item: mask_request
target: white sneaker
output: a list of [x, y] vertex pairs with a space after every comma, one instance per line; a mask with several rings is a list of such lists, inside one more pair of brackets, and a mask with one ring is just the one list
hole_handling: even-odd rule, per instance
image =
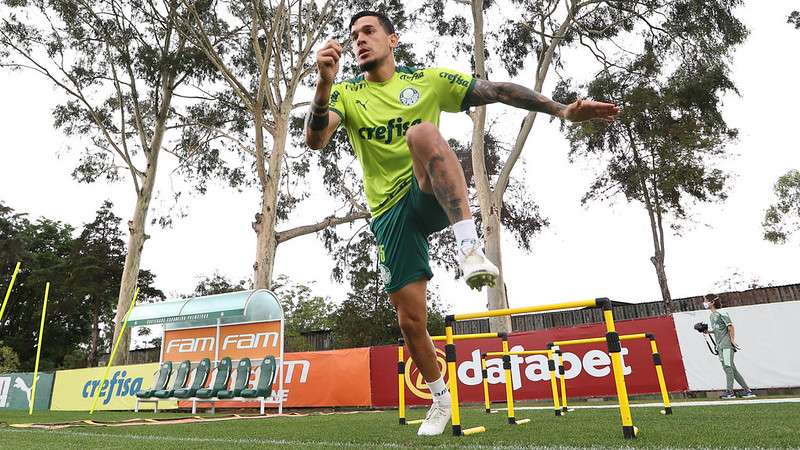
[[499, 273], [498, 269], [483, 253], [479, 245], [479, 241], [464, 241], [461, 246], [458, 257], [459, 263], [464, 274], [466, 282], [470, 288], [479, 290], [484, 286], [494, 287]]
[[442, 434], [450, 420], [451, 416], [451, 412], [450, 403], [440, 402], [434, 402], [428, 412], [424, 421], [420, 426], [417, 434], [420, 436], [436, 436]]

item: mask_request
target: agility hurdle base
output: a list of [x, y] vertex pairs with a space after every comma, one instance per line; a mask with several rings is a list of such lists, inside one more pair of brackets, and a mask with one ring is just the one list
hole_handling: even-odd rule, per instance
[[[619, 407], [624, 439], [634, 439], [639, 431], [633, 424], [628, 396], [622, 368], [620, 337], [615, 328], [611, 301], [605, 297], [587, 300], [583, 300], [553, 304], [516, 308], [508, 308], [474, 313], [447, 315], [445, 321], [445, 351], [447, 370], [451, 375], [457, 373], [457, 354], [455, 346], [455, 336], [453, 330], [455, 322], [464, 320], [508, 316], [519, 314], [580, 308], [602, 308], [607, 333], [605, 338], [612, 361], [612, 366], [617, 394], [619, 401]], [[462, 429], [459, 400], [457, 376], [450, 376], [448, 381], [451, 395], [452, 416], [451, 421], [453, 436], [463, 436], [486, 430], [484, 427], [479, 427]]]
[[[530, 422], [530, 419], [517, 420], [515, 416], [512, 381], [511, 370], [511, 356], [536, 355], [547, 355], [555, 415], [560, 417], [561, 411], [559, 406], [558, 391], [556, 379], [556, 372], [555, 363], [553, 358], [554, 350], [541, 350], [519, 351], [512, 352], [508, 351], [507, 341], [503, 352], [487, 352], [482, 357], [482, 366], [485, 367], [485, 358], [488, 356], [502, 356], [505, 379], [505, 385], [507, 397], [507, 403], [508, 423], [512, 425], [518, 425]], [[483, 378], [484, 385], [488, 385], [487, 374], [484, 369]]]
[[[619, 335], [619, 341], [642, 339], [648, 339], [650, 343], [652, 358], [655, 368], [664, 408], [660, 412], [664, 415], [672, 415], [672, 410], [662, 368], [662, 361], [657, 346], [654, 333], [640, 333], [638, 334]], [[606, 337], [600, 337], [596, 338], [590, 338], [550, 342], [547, 346], [559, 356], [559, 371], [562, 400], [562, 412], [568, 412], [565, 377], [565, 372], [563, 366], [563, 355], [561, 351], [561, 347], [584, 344], [588, 344], [606, 342]]]
[[[405, 369], [404, 346], [405, 342], [403, 338], [399, 338], [398, 341], [398, 405], [399, 425], [410, 425], [422, 423], [424, 419], [406, 421], [405, 389]], [[454, 336], [454, 340], [465, 340], [491, 338], [499, 338], [503, 340], [503, 349], [507, 351], [507, 333], [482, 333], [458, 335]], [[484, 398], [487, 410], [487, 414], [491, 412], [490, 407], [490, 402], [488, 390], [488, 384], [485, 383], [485, 367], [483, 367], [484, 379]], [[446, 336], [432, 336], [431, 339], [436, 342], [446, 340]], [[454, 373], [450, 373], [451, 378]]]

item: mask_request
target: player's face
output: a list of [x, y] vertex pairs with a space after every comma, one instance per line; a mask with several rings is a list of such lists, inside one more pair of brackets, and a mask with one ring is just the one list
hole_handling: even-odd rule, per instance
[[356, 57], [356, 61], [360, 69], [364, 72], [368, 72], [378, 67], [388, 59], [391, 55], [393, 50], [397, 45], [398, 39], [396, 34], [388, 34], [381, 25], [378, 18], [374, 16], [366, 16], [358, 19], [352, 26], [351, 31], [352, 48]]

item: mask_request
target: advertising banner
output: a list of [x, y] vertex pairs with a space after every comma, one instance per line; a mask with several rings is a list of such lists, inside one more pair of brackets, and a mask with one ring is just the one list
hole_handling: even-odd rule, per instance
[[[136, 393], [141, 390], [150, 388], [153, 382], [154, 374], [158, 369], [159, 363], [122, 366], [112, 366], [109, 372], [107, 380], [99, 387], [105, 367], [56, 371], [50, 410], [81, 411], [87, 411], [91, 409], [95, 391], [100, 388], [100, 396], [95, 409], [100, 410], [133, 410], [136, 402]], [[177, 408], [176, 402], [159, 402], [159, 409]], [[153, 404], [143, 404], [140, 409], [152, 409]]]
[[[284, 365], [284, 406], [289, 407], [371, 406], [370, 379], [370, 348], [350, 349], [328, 351], [288, 353]], [[217, 407], [259, 407], [257, 402], [217, 402]], [[250, 387], [256, 382], [255, 370], [252, 370]], [[277, 392], [278, 383], [276, 378], [273, 388]], [[191, 406], [189, 402], [181, 402], [181, 406]]]
[[222, 325], [219, 330], [219, 342], [217, 342], [217, 330], [216, 326], [175, 330], [166, 330], [164, 334], [162, 361], [169, 361], [178, 362], [186, 360], [197, 362], [205, 358], [215, 361], [218, 353], [219, 358], [228, 357], [235, 361], [248, 356], [251, 360], [259, 361], [268, 355], [280, 357], [280, 321], [256, 322], [232, 325]]
[[[0, 374], [0, 411], [5, 410], [29, 410], [31, 399], [33, 373], [8, 373], [6, 374]], [[54, 376], [54, 373], [38, 373], [38, 384], [36, 390], [35, 410], [48, 410], [50, 406], [50, 402]]]
[[[783, 388], [800, 386], [800, 360], [797, 356], [798, 352], [798, 339], [792, 331], [800, 322], [800, 301], [762, 304], [720, 309], [728, 313], [734, 326], [736, 343], [742, 348], [734, 354], [733, 362], [739, 372], [751, 388]], [[704, 336], [693, 328], [696, 322], [709, 323], [709, 310], [676, 313], [673, 315], [685, 367], [690, 390], [726, 390], [726, 379], [719, 357], [712, 354], [704, 341]], [[739, 390], [739, 385], [735, 383], [734, 388]]]
[[[611, 361], [605, 343], [563, 347], [567, 393], [571, 397], [614, 396], [616, 392], [611, 367]], [[672, 317], [618, 321], [616, 330], [621, 334], [654, 333], [661, 356], [668, 391], [686, 391], [687, 383]], [[483, 402], [480, 356], [484, 352], [501, 351], [500, 338], [460, 341], [456, 343], [459, 393], [463, 402]], [[657, 393], [659, 389], [648, 339], [622, 341], [622, 352], [628, 392], [632, 394]], [[512, 356], [512, 382], [516, 400], [552, 398], [546, 356], [541, 355]], [[373, 406], [396, 406], [398, 402], [397, 393], [397, 346], [373, 347], [370, 361], [373, 391]], [[547, 343], [552, 341], [602, 337], [607, 333], [603, 324], [553, 329], [512, 334], [509, 338], [510, 351], [546, 349]], [[406, 350], [405, 378], [406, 388], [406, 401], [409, 405], [430, 403], [430, 394], [424, 381]], [[486, 359], [491, 400], [498, 401], [505, 400], [504, 373], [500, 356]], [[447, 379], [453, 375], [446, 372], [443, 342], [436, 342], [439, 365]]]

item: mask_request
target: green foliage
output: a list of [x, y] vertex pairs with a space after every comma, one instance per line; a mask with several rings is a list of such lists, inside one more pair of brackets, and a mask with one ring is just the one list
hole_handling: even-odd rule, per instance
[[250, 289], [248, 280], [240, 280], [239, 282], [235, 283], [225, 277], [225, 276], [215, 272], [212, 276], [207, 276], [200, 280], [193, 293], [191, 296], [204, 296], [234, 292]]
[[[77, 364], [74, 360], [80, 350], [90, 362], [95, 360], [98, 351], [107, 347], [109, 338], [102, 330], [111, 330], [119, 283], [126, 251], [119, 228], [120, 219], [114, 215], [109, 202], [104, 202], [93, 221], [85, 225], [78, 237], [72, 237], [76, 230], [70, 225], [44, 218], [33, 221], [0, 202], [0, 274], [11, 274], [17, 260], [22, 263], [3, 321], [0, 325], [0, 335], [6, 336], [5, 343], [19, 355], [21, 370], [33, 369], [45, 283], [51, 282], [43, 340], [41, 367], [46, 370]], [[153, 274], [143, 269], [140, 273], [144, 301], [162, 299], [165, 295], [150, 285], [154, 280]], [[69, 354], [73, 359], [65, 362]]]
[[790, 170], [778, 179], [774, 186], [776, 200], [766, 211], [762, 225], [764, 232], [763, 236], [765, 240], [778, 244], [786, 243], [792, 234], [800, 229], [800, 170]]
[[788, 17], [787, 22], [794, 25], [796, 29], [800, 29], [800, 11], [792, 11]]
[[0, 374], [15, 372], [19, 370], [20, 364], [19, 358], [15, 351], [11, 347], [4, 345], [2, 341], [0, 341]]

